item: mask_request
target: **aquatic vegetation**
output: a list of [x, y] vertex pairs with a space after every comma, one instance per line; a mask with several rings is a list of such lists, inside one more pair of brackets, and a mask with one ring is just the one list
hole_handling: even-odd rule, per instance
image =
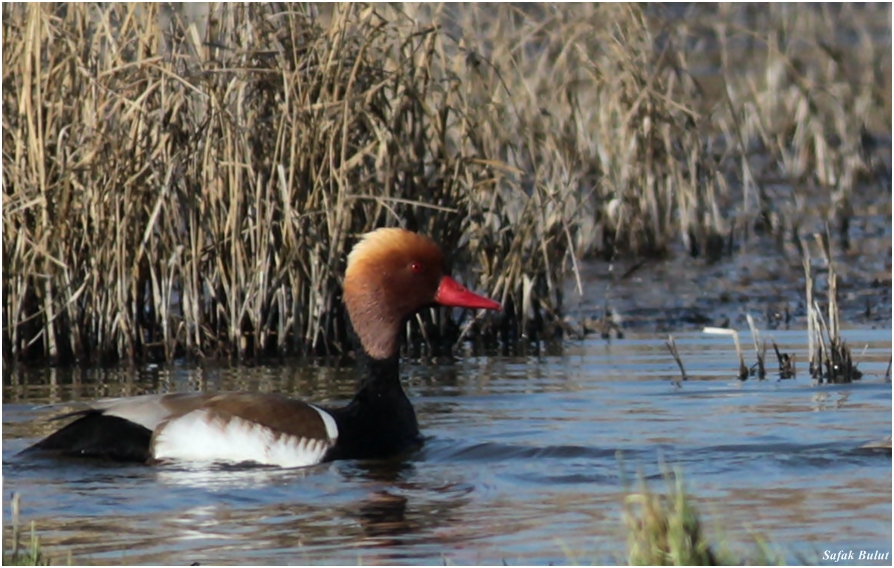
[[50, 565], [50, 561], [45, 556], [41, 548], [39, 539], [36, 534], [33, 521], [30, 530], [30, 539], [26, 547], [22, 547], [18, 538], [18, 527], [13, 527], [14, 538], [13, 545], [10, 552], [4, 551], [3, 561], [3, 565], [14, 566], [45, 566]]
[[644, 479], [640, 478], [638, 491], [631, 491], [625, 500], [623, 517], [628, 533], [628, 564], [632, 566], [656, 565], [661, 566], [704, 566], [752, 564], [759, 565], [785, 565], [785, 560], [779, 553], [774, 553], [763, 539], [755, 537], [757, 547], [749, 553], [747, 561], [729, 549], [723, 542], [712, 544], [708, 539], [700, 516], [691, 498], [685, 490], [680, 471], [664, 473], [667, 490], [666, 494], [659, 494], [652, 491]]
[[669, 478], [669, 496], [660, 496], [652, 493], [643, 482], [640, 492], [631, 494], [626, 498], [624, 520], [628, 530], [629, 565], [689, 565], [710, 566], [718, 564], [716, 554], [705, 539], [700, 520], [692, 504], [686, 496], [681, 485], [671, 483]]
[[41, 566], [50, 565], [49, 559], [42, 550], [39, 539], [36, 534], [34, 521], [30, 525], [30, 536], [27, 546], [22, 547], [21, 538], [20, 507], [20, 497], [19, 493], [13, 493], [10, 504], [11, 512], [11, 523], [6, 525], [4, 529], [8, 528], [11, 534], [10, 538], [11, 542], [8, 549], [4, 537], [3, 552], [3, 565], [28, 566]]
[[[466, 336], [507, 346], [564, 332], [562, 280], [575, 275], [581, 258], [657, 257], [681, 251], [714, 262], [761, 234], [772, 234], [783, 253], [794, 236], [825, 214], [846, 247], [855, 184], [885, 178], [884, 143], [872, 127], [890, 130], [890, 48], [872, 40], [878, 26], [890, 26], [890, 7], [697, 7], [683, 15], [631, 5], [353, 5], [261, 4], [172, 10], [166, 5], [3, 5], [3, 351], [5, 360], [107, 361], [344, 352], [348, 348], [339, 288], [345, 253], [362, 232], [384, 225], [405, 225], [459, 252], [451, 261], [465, 283], [500, 300], [507, 309], [499, 315], [453, 322], [442, 313], [425, 314], [407, 330], [414, 342], [438, 351]], [[854, 49], [842, 51], [825, 38], [847, 33], [861, 38]], [[802, 204], [819, 200], [823, 214]]]

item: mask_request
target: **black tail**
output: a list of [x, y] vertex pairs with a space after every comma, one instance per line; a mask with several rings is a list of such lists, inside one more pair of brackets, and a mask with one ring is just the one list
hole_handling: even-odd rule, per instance
[[149, 449], [152, 432], [143, 426], [119, 417], [106, 415], [99, 411], [87, 411], [81, 417], [39, 442], [26, 449], [23, 453], [36, 451], [53, 452], [61, 455], [79, 457], [102, 458], [118, 461], [129, 461], [146, 462], [149, 458]]

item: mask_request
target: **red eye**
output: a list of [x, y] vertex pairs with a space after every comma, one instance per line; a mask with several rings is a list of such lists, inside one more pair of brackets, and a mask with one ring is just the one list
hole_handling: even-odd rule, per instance
[[410, 264], [410, 270], [414, 273], [419, 273], [421, 272], [423, 268], [421, 263], [417, 261], [415, 261]]

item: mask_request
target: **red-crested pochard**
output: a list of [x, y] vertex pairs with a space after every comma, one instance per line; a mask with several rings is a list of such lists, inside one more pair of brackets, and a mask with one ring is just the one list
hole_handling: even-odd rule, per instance
[[499, 310], [499, 303], [470, 292], [446, 274], [441, 251], [432, 240], [401, 228], [382, 228], [365, 235], [349, 254], [344, 283], [344, 300], [350, 321], [359, 341], [362, 376], [357, 393], [347, 406], [329, 409], [272, 393], [184, 393], [97, 400], [88, 409], [68, 414], [79, 418], [28, 449], [71, 455], [153, 463], [170, 461], [249, 462], [287, 467], [306, 466], [337, 459], [382, 458], [414, 448], [422, 443], [414, 410], [402, 388], [398, 369], [400, 329], [408, 317], [433, 303], [445, 306]]

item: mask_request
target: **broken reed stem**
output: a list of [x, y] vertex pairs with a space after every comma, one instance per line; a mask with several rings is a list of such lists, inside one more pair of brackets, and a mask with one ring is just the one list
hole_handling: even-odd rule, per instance
[[688, 379], [683, 363], [676, 346], [674, 337], [669, 334], [665, 343], [672, 356], [676, 362], [680, 370], [681, 376], [681, 381], [674, 381], [675, 386], [681, 386], [682, 381], [687, 381]]
[[796, 369], [795, 356], [794, 354], [790, 355], [787, 353], [782, 353], [779, 349], [774, 339], [772, 343], [778, 360], [780, 379], [783, 380], [796, 378]]
[[737, 331], [733, 329], [709, 327], [705, 327], [702, 332], [709, 334], [732, 336], [735, 346], [739, 362], [738, 376], [739, 380], [743, 381], [747, 380], [749, 373], [748, 367], [746, 366]]
[[760, 380], [765, 380], [766, 376], [765, 362], [766, 350], [766, 343], [760, 341], [760, 337], [751, 314], [747, 314], [746, 317], [752, 337], [757, 359], [756, 365], [757, 367], [757, 375]]

